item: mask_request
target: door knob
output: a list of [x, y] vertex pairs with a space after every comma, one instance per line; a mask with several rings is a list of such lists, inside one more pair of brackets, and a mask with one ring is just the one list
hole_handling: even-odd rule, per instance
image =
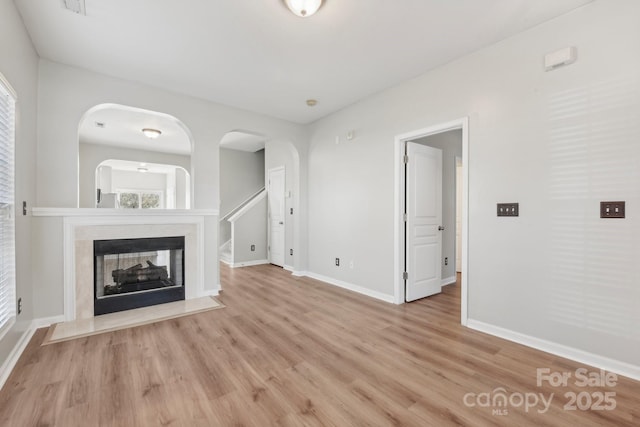
[[443, 226], [439, 226], [438, 229], [440, 231], [444, 231], [445, 229], [445, 227]]

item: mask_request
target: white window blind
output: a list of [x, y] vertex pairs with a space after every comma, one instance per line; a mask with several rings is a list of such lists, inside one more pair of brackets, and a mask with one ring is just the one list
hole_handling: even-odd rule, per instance
[[15, 110], [16, 100], [11, 90], [0, 74], [0, 269], [0, 336], [9, 328], [15, 317], [15, 240], [14, 161], [15, 125]]

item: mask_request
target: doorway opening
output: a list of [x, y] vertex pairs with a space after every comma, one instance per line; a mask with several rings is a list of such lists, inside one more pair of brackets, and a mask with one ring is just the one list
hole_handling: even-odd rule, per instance
[[[431, 224], [426, 227], [435, 228], [439, 233], [447, 232], [447, 247], [442, 255], [434, 253], [438, 247], [432, 245], [433, 251], [426, 246], [418, 248], [413, 254], [428, 253], [438, 258], [438, 266], [431, 269], [440, 276], [440, 285], [455, 282], [457, 274], [456, 252], [460, 252], [461, 294], [461, 323], [466, 326], [467, 320], [468, 269], [468, 155], [469, 151], [468, 128], [468, 117], [400, 135], [395, 138], [395, 220], [394, 233], [395, 237], [394, 260], [394, 303], [401, 304], [406, 301], [405, 278], [412, 274], [424, 275], [425, 267], [418, 262], [406, 263], [408, 251], [406, 235], [410, 212], [406, 211], [417, 201], [412, 199], [423, 184], [424, 176], [411, 176], [405, 173], [405, 151], [407, 146], [420, 146], [429, 145], [428, 141], [439, 139], [434, 137], [453, 131], [457, 131], [458, 138], [461, 142], [461, 153], [449, 157], [444, 164], [449, 172], [447, 197], [454, 199], [447, 202], [453, 209], [442, 221], [446, 220], [445, 224]], [[461, 180], [460, 221], [456, 220], [455, 208], [457, 196], [456, 191], [457, 158], [461, 161]], [[413, 195], [406, 191], [411, 178], [416, 186], [412, 191]], [[460, 249], [456, 249], [456, 231], [460, 228]], [[427, 228], [413, 230], [413, 236], [418, 235]], [[422, 270], [416, 271], [418, 264]], [[415, 270], [407, 272], [406, 268]], [[441, 148], [452, 148], [447, 145]], [[445, 274], [441, 275], [440, 267]], [[437, 230], [437, 226], [445, 229]]]

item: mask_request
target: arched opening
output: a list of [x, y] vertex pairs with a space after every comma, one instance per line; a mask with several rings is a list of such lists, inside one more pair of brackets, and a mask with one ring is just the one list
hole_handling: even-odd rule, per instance
[[[79, 176], [78, 205], [82, 208], [103, 207], [174, 209], [189, 209], [192, 204], [191, 155], [193, 142], [189, 131], [177, 118], [163, 113], [115, 104], [102, 104], [89, 109], [80, 121], [79, 128], [78, 172]], [[149, 133], [148, 129], [156, 130], [155, 134]]]
[[[226, 134], [220, 144], [220, 196], [221, 216], [219, 232], [220, 242], [220, 259], [233, 267], [239, 267], [264, 263], [271, 263], [292, 271], [299, 270], [300, 260], [305, 256], [300, 240], [300, 160], [296, 147], [289, 141], [277, 140], [252, 132], [235, 130]], [[272, 185], [276, 181], [280, 184], [277, 188]]]
[[190, 205], [190, 175], [183, 167], [175, 165], [128, 161], [124, 160], [109, 159], [99, 164], [95, 172], [95, 182], [97, 206], [104, 208], [142, 209], [188, 209]]

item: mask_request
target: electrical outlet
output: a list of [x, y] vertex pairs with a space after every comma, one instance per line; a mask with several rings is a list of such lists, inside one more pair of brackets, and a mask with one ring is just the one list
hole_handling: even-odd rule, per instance
[[445, 257], [444, 260], [444, 265], [447, 266], [448, 264], [448, 257]]
[[253, 253], [255, 250], [255, 246], [253, 243], [250, 248]]
[[339, 258], [335, 258], [335, 264], [336, 266], [340, 266], [340, 260]]
[[290, 208], [290, 215], [293, 215], [293, 208]]
[[22, 299], [20, 296], [17, 301], [17, 314], [21, 314], [22, 310]]
[[290, 256], [293, 256], [293, 249], [290, 249]]

